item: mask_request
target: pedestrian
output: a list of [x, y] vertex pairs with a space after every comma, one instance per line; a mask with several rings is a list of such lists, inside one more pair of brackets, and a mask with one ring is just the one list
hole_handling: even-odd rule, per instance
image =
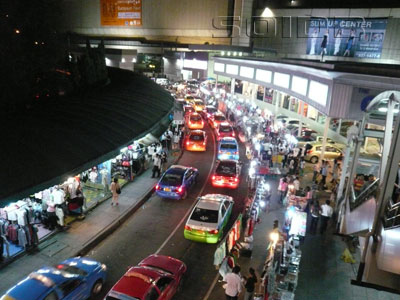
[[321, 212], [321, 206], [320, 208], [319, 203], [317, 200], [312, 203], [310, 211], [311, 215], [310, 230], [309, 230], [311, 234], [315, 234], [317, 231], [318, 222]]
[[249, 273], [250, 273], [249, 277], [245, 277], [245, 293], [244, 300], [253, 300], [255, 288], [256, 282], [257, 284], [257, 277], [255, 273], [255, 271], [251, 266], [249, 269]]
[[295, 193], [296, 195], [298, 191], [299, 193], [300, 187], [300, 181], [298, 175], [293, 182], [294, 187], [295, 191]]
[[320, 234], [323, 234], [326, 230], [328, 223], [328, 222], [331, 217], [333, 213], [333, 210], [331, 206], [330, 205], [330, 200], [326, 200], [325, 205], [324, 203], [321, 207], [321, 221], [320, 230]]
[[154, 178], [157, 173], [157, 177], [160, 177], [161, 163], [161, 155], [159, 154], [155, 154], [153, 166], [152, 173], [152, 177], [150, 178]]
[[280, 199], [279, 199], [281, 204], [283, 203], [283, 199], [286, 197], [288, 186], [287, 180], [285, 176], [283, 176], [280, 180], [278, 187], [279, 195], [280, 195]]
[[161, 154], [161, 173], [162, 173], [166, 170], [167, 166], [167, 160], [168, 162], [167, 153], [164, 151], [162, 151]]
[[238, 300], [238, 297], [241, 292], [242, 286], [241, 278], [239, 274], [240, 272], [240, 268], [239, 266], [235, 266], [232, 271], [231, 273], [227, 274], [225, 279], [226, 283], [227, 284], [224, 284], [226, 299], [229, 300]]
[[302, 158], [300, 162], [300, 170], [299, 174], [300, 176], [304, 176], [305, 162], [306, 161]]
[[326, 186], [326, 180], [328, 172], [328, 166], [327, 162], [323, 160], [322, 163], [321, 171], [320, 172], [322, 176], [322, 179], [320, 183], [325, 190]]
[[118, 206], [119, 204], [118, 202], [119, 196], [121, 193], [121, 188], [118, 182], [118, 178], [115, 177], [113, 180], [113, 181], [111, 184], [110, 189], [112, 193], [112, 199], [111, 206], [115, 205]]
[[317, 164], [314, 164], [313, 169], [313, 176], [312, 181], [315, 182], [316, 182], [318, 175], [320, 171], [320, 168], [319, 163], [315, 163]]

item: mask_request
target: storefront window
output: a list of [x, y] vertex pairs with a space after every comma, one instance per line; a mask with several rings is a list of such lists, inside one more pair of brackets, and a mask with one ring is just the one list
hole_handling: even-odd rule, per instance
[[270, 89], [266, 88], [265, 90], [264, 101], [268, 103], [271, 103], [272, 104], [274, 90], [272, 89]]
[[242, 94], [243, 92], [243, 84], [241, 80], [235, 80], [235, 90], [234, 88], [235, 93]]
[[257, 100], [259, 100], [263, 101], [264, 97], [264, 92], [265, 88], [263, 86], [259, 85], [258, 84], [257, 93]]

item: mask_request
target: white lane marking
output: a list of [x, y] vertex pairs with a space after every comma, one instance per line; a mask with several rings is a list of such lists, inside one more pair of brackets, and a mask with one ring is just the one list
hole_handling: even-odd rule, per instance
[[218, 272], [211, 285], [209, 289], [203, 299], [204, 300], [208, 300], [208, 299], [216, 284], [220, 275], [219, 272]]
[[[179, 228], [186, 219], [191, 211], [192, 211], [197, 202], [196, 200], [193, 204], [183, 217], [176, 227], [154, 254], [158, 254], [165, 246], [174, 235]], [[214, 168], [216, 157], [216, 143], [215, 139], [214, 134], [212, 134], [214, 143], [213, 154], [213, 159], [211, 167], [207, 176], [206, 180], [197, 196], [196, 195], [196, 199], [202, 194], [207, 184], [208, 184], [209, 178]]]

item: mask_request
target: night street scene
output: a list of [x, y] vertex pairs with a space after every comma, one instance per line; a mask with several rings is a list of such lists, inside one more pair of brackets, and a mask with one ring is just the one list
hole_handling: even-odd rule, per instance
[[400, 2], [392, 0], [201, 0], [5, 0], [0, 3], [1, 52], [0, 85], [0, 156], [2, 160], [0, 198], [0, 300], [400, 300], [400, 37]]

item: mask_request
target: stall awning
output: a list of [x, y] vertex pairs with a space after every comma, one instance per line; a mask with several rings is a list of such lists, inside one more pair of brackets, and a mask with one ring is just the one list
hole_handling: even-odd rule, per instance
[[0, 197], [0, 201], [15, 200], [64, 181], [68, 177], [79, 173], [95, 165], [118, 155], [121, 148], [131, 144], [134, 139], [138, 139], [150, 133], [157, 137], [166, 129], [170, 121], [168, 117], [174, 105], [174, 100], [168, 92], [146, 77], [128, 71], [117, 69], [109, 69], [110, 84], [73, 96], [53, 100], [36, 105], [33, 109], [12, 114], [2, 115], [0, 119], [0, 139], [2, 143], [0, 150], [0, 155], [2, 162]]

